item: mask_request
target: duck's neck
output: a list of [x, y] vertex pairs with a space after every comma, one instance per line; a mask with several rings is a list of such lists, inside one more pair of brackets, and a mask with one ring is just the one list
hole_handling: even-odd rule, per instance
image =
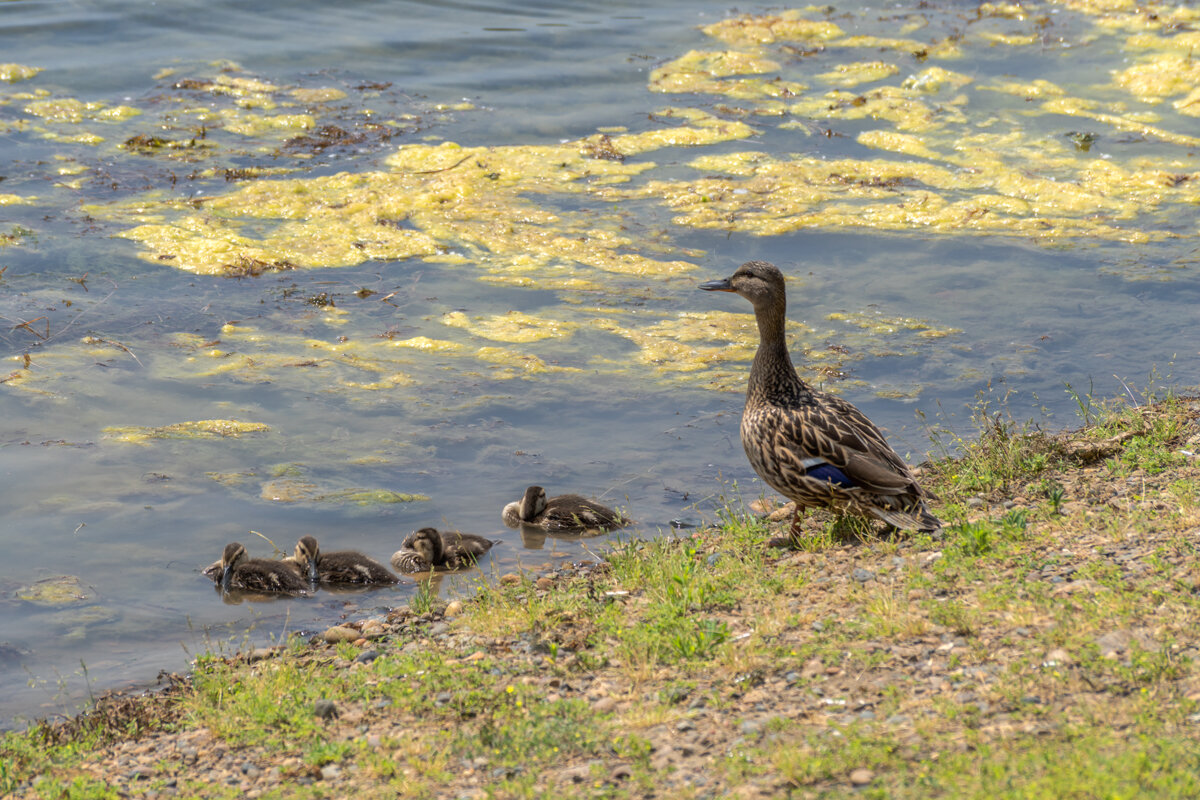
[[812, 388], [799, 377], [790, 358], [785, 337], [786, 306], [782, 301], [771, 305], [756, 308], [756, 318], [760, 336], [760, 344], [753, 362], [748, 385], [748, 398], [752, 400], [767, 401], [774, 404], [790, 406], [812, 403]]

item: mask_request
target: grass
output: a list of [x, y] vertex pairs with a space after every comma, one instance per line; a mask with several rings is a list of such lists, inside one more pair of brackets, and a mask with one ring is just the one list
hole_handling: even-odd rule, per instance
[[[187, 735], [261, 765], [279, 764], [282, 776], [266, 796], [623, 798], [724, 796], [917, 798], [1190, 797], [1200, 794], [1200, 596], [1193, 531], [1200, 525], [1200, 464], [1178, 451], [1197, 431], [1195, 403], [1172, 397], [1143, 407], [1087, 401], [1084, 429], [1053, 436], [989, 413], [980, 416], [983, 432], [955, 461], [939, 461], [925, 470], [947, 524], [939, 534], [881, 540], [860, 525], [813, 514], [805, 524], [815, 534], [800, 551], [780, 552], [762, 546], [775, 531], [731, 504], [718, 527], [683, 538], [621, 541], [598, 568], [545, 590], [528, 581], [483, 587], [440, 638], [427, 634], [441, 603], [429, 592], [396, 620], [376, 659], [358, 664], [354, 645], [315, 646], [297, 640], [266, 661], [214, 656], [199, 659], [190, 681], [142, 704], [101, 701], [95, 712], [65, 725], [43, 725], [0, 738], [0, 793], [59, 798], [116, 797], [108, 765], [128, 742], [149, 741], [161, 756], [147, 782], [122, 784], [125, 796], [172, 781], [187, 797], [243, 797], [243, 786], [201, 780], [173, 754], [172, 737]], [[326, 719], [313, 714], [317, 701], [331, 700], [339, 713]], [[342, 777], [315, 780], [332, 766]]]

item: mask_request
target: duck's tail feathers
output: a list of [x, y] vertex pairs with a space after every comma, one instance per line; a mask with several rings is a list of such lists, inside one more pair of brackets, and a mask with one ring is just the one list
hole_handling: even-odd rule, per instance
[[943, 523], [929, 512], [924, 503], [919, 500], [907, 507], [900, 507], [895, 498], [878, 498], [882, 500], [891, 500], [890, 504], [876, 503], [865, 505], [865, 509], [873, 516], [895, 527], [900, 529], [931, 533], [938, 531]]

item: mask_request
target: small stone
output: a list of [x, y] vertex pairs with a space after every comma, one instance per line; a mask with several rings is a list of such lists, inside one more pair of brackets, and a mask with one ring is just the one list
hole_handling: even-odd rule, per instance
[[605, 696], [595, 701], [592, 705], [593, 710], [600, 713], [611, 711], [616, 707], [617, 703], [616, 699], [611, 696]]
[[849, 779], [852, 784], [858, 786], [862, 786], [871, 783], [875, 777], [872, 770], [865, 768], [858, 768], [850, 772]]
[[462, 613], [463, 609], [463, 603], [459, 600], [452, 600], [447, 605], [443, 613], [445, 618], [452, 618]]
[[355, 661], [361, 663], [370, 663], [379, 657], [380, 653], [376, 650], [365, 650], [361, 652], [356, 656]]
[[521, 576], [515, 573], [506, 573], [500, 577], [499, 582], [503, 585], [519, 585], [521, 582]]
[[863, 583], [869, 582], [875, 578], [875, 573], [860, 567], [858, 567], [853, 570], [852, 575], [853, 579], [858, 582]]
[[342, 626], [335, 626], [326, 630], [324, 634], [324, 640], [329, 643], [352, 642], [356, 640], [360, 637], [360, 633], [353, 628]]
[[1042, 664], [1043, 667], [1052, 667], [1071, 664], [1071, 659], [1067, 651], [1061, 648], [1057, 648], [1048, 652], [1045, 657]]
[[548, 590], [553, 586], [553, 580], [548, 577], [539, 577], [535, 583], [536, 588], [543, 591]]
[[320, 768], [321, 778], [323, 780], [332, 780], [338, 778], [341, 773], [341, 769], [335, 764], [329, 764]]

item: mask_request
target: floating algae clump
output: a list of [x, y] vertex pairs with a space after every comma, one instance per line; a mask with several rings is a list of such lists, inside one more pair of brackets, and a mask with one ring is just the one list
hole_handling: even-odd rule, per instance
[[[629, 157], [667, 146], [695, 146], [746, 137], [754, 132], [743, 123], [726, 121], [696, 109], [667, 109], [659, 114], [662, 120], [684, 122], [634, 134], [599, 135], [559, 145], [480, 147], [405, 145], [388, 158], [389, 171], [254, 182], [199, 204], [168, 201], [149, 212], [143, 203], [138, 213], [151, 217], [145, 223], [117, 234], [144, 244], [143, 259], [202, 274], [243, 275], [296, 268], [351, 266], [370, 260], [393, 260], [420, 257], [430, 260], [463, 261], [450, 250], [462, 248], [473, 254], [500, 280], [519, 282], [530, 273], [567, 259], [585, 269], [638, 275], [669, 274], [692, 269], [687, 262], [656, 260], [625, 249], [633, 243], [613, 218], [594, 223], [585, 215], [550, 211], [532, 202], [526, 195], [587, 192], [598, 186], [623, 182], [655, 166], [650, 162], [633, 163]], [[251, 237], [245, 223], [251, 220], [265, 221]], [[107, 215], [123, 213], [112, 207]]]
[[29, 79], [35, 76], [43, 70], [41, 68], [31, 67], [13, 63], [4, 63], [0, 65], [0, 81], [10, 82], [10, 83]]
[[550, 338], [561, 338], [569, 335], [580, 326], [576, 323], [560, 320], [546, 319], [515, 311], [488, 317], [479, 317], [469, 318], [461, 312], [451, 312], [442, 318], [443, 323], [450, 326], [464, 329], [477, 336], [498, 341], [517, 343], [527, 343]]
[[103, 428], [103, 432], [116, 441], [144, 444], [155, 439], [197, 439], [238, 438], [246, 434], [270, 431], [270, 427], [266, 424], [224, 419], [214, 419], [182, 422], [156, 427], [132, 426]]
[[41, 606], [53, 607], [90, 602], [93, 598], [94, 593], [84, 586], [80, 579], [74, 576], [65, 575], [45, 578], [16, 590], [15, 597], [20, 600]]

